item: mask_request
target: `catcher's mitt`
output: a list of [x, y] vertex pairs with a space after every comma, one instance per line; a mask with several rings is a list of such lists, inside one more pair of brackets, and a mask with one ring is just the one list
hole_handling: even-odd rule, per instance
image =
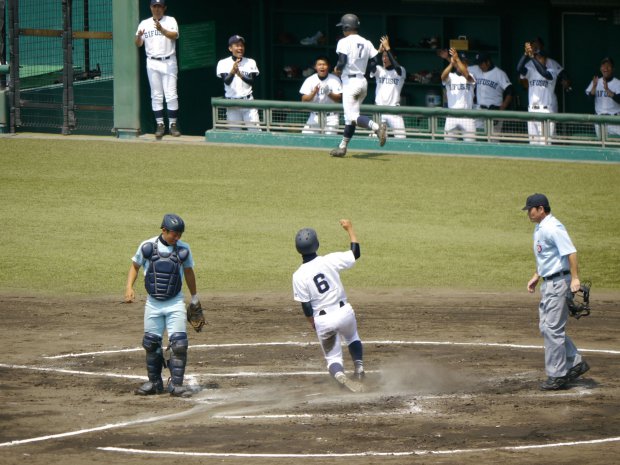
[[567, 295], [567, 303], [570, 315], [578, 319], [584, 316], [588, 316], [590, 313], [589, 299], [590, 295], [591, 281], [585, 281], [581, 283], [580, 290], [574, 293], [570, 291]]
[[196, 332], [200, 332], [205, 324], [205, 320], [200, 302], [199, 301], [196, 303], [191, 303], [187, 305], [187, 319]]

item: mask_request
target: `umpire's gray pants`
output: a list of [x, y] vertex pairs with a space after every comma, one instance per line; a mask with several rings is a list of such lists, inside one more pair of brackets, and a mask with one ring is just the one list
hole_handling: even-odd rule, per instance
[[566, 334], [565, 329], [569, 314], [566, 300], [566, 296], [569, 289], [571, 276], [569, 275], [551, 280], [544, 281], [541, 287], [541, 301], [539, 307], [539, 328], [544, 339], [545, 353], [545, 367], [547, 375], [551, 377], [558, 377], [565, 376], [570, 368], [581, 362], [581, 356], [572, 340]]

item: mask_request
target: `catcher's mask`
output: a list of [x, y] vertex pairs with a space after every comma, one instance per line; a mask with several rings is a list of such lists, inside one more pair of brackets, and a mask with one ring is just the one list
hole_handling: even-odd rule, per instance
[[315, 230], [311, 228], [304, 228], [297, 232], [295, 239], [295, 243], [297, 251], [302, 255], [309, 255], [315, 253], [319, 247], [319, 243], [317, 234]]
[[570, 315], [578, 319], [584, 316], [588, 316], [590, 313], [589, 299], [591, 283], [590, 281], [583, 281], [578, 292], [569, 292], [567, 295], [567, 303]]
[[184, 222], [178, 215], [174, 214], [166, 214], [162, 221], [161, 228], [164, 228], [168, 230], [180, 233], [184, 233], [185, 226]]
[[335, 26], [342, 27], [342, 31], [359, 30], [360, 24], [359, 18], [354, 14], [346, 14], [342, 16], [340, 22]]

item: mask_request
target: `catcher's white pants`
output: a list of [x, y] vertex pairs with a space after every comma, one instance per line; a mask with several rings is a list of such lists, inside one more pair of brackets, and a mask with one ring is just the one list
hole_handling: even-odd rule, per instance
[[[543, 122], [535, 121], [531, 121], [527, 123], [528, 125], [528, 130], [529, 140], [530, 144], [535, 145], [549, 145], [551, 141], [545, 140], [545, 136], [543, 133]], [[551, 109], [545, 108], [540, 108], [536, 109], [531, 107], [527, 110], [530, 112], [539, 113], [552, 113]], [[549, 134], [547, 134], [547, 138], [550, 139], [555, 135], [555, 122], [549, 122]]]
[[151, 91], [151, 102], [153, 111], [158, 111], [164, 108], [163, 102], [165, 97], [165, 99], [168, 110], [178, 110], [177, 78], [178, 70], [176, 55], [164, 61], [147, 58], [146, 69]]
[[360, 108], [363, 101], [367, 95], [368, 84], [366, 78], [362, 76], [350, 78], [344, 75], [343, 75], [342, 80], [343, 84], [342, 89], [342, 100], [344, 112], [345, 126], [355, 122], [360, 115]]
[[342, 338], [347, 346], [355, 341], [360, 341], [357, 329], [357, 325], [355, 313], [350, 304], [346, 304], [342, 307], [330, 309], [325, 315], [318, 315], [314, 317], [314, 321], [317, 335], [328, 367], [335, 363], [343, 364], [343, 356], [341, 342]]
[[[305, 134], [320, 133], [321, 131], [319, 118], [319, 114], [316, 112], [312, 112], [309, 117], [302, 131]], [[333, 112], [325, 114], [325, 127], [324, 134], [336, 134], [339, 121], [339, 115]]]
[[570, 337], [566, 334], [565, 329], [569, 313], [566, 300], [566, 296], [570, 289], [570, 275], [544, 281], [541, 287], [541, 301], [539, 305], [539, 328], [544, 339], [545, 355], [545, 367], [547, 375], [553, 377], [565, 376], [571, 368], [581, 362], [582, 358]]
[[405, 126], [403, 117], [399, 115], [395, 115], [383, 114], [381, 117], [381, 121], [386, 123], [389, 128], [393, 129], [393, 133], [395, 138], [406, 138], [405, 130]]
[[474, 142], [475, 131], [476, 131], [474, 119], [468, 118], [460, 118], [448, 117], [445, 122], [444, 131], [444, 139], [451, 141], [457, 140], [456, 135], [462, 135], [463, 141], [470, 142]]

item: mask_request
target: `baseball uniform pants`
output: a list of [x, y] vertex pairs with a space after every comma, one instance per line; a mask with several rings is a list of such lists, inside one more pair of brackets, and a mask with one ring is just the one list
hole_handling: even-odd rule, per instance
[[450, 141], [458, 140], [458, 138], [454, 136], [455, 134], [462, 135], [464, 142], [471, 142], [475, 141], [475, 123], [473, 119], [469, 118], [460, 118], [448, 117], [445, 122], [444, 131], [444, 139]]
[[159, 111], [164, 109], [163, 100], [165, 99], [168, 110], [178, 110], [177, 79], [178, 70], [176, 57], [172, 56], [167, 60], [163, 61], [147, 58], [147, 74], [151, 91], [151, 95], [152, 111]]
[[345, 304], [343, 307], [335, 308], [326, 311], [325, 315], [317, 315], [314, 319], [316, 331], [328, 367], [335, 363], [343, 364], [343, 355], [341, 343], [342, 338], [347, 346], [355, 341], [360, 341], [357, 329], [357, 325], [355, 313], [350, 304]]

